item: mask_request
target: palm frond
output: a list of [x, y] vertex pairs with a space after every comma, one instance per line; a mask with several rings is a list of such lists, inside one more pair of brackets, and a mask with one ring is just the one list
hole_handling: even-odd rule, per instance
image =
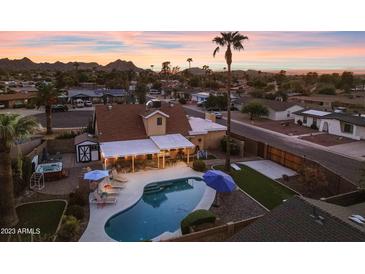
[[220, 48], [219, 46], [217, 47], [216, 48], [213, 53], [213, 57], [215, 57], [218, 52], [219, 52]]

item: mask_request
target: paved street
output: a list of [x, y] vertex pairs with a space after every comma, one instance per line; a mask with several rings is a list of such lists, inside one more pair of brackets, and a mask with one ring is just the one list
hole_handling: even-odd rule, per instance
[[[276, 147], [317, 161], [323, 165], [357, 184], [361, 175], [361, 169], [365, 164], [365, 163], [327, 151], [318, 147], [306, 144], [295, 138], [288, 136], [281, 135], [265, 130], [240, 123], [232, 122], [231, 124], [232, 132], [244, 136], [248, 138], [266, 143]], [[187, 114], [193, 116], [204, 117], [204, 112], [195, 110], [189, 108], [185, 108]], [[217, 120], [218, 123], [225, 125], [227, 121], [223, 120]]]
[[[89, 120], [92, 119], [93, 115], [93, 111], [79, 110], [81, 111], [76, 111], [60, 112], [52, 113], [52, 124], [53, 128], [64, 128], [83, 127], [87, 127]], [[46, 117], [44, 113], [39, 113], [41, 114], [37, 114], [33, 115], [44, 128], [46, 125]]]

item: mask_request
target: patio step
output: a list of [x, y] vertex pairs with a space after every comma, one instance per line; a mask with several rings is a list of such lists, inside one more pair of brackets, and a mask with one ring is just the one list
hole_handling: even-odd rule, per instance
[[153, 183], [149, 185], [144, 188], [144, 193], [148, 193], [147, 194], [158, 192], [161, 191], [166, 187], [172, 185], [172, 183], [168, 182], [164, 184], [158, 183], [160, 184], [154, 183]]

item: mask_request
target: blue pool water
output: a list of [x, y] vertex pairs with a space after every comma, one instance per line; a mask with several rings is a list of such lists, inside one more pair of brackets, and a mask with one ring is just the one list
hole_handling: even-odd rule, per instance
[[153, 183], [146, 185], [142, 198], [134, 205], [128, 209], [113, 216], [105, 223], [105, 232], [112, 238], [117, 241], [130, 242], [150, 240], [167, 231], [174, 232], [180, 228], [180, 221], [192, 211], [200, 201], [202, 197], [206, 187], [205, 183], [199, 178], [184, 178], [182, 179]]

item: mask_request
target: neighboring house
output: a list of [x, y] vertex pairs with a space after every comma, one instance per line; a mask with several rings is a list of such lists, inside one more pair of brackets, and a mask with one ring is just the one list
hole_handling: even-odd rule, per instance
[[288, 100], [292, 102], [296, 102], [307, 107], [308, 108], [314, 107], [315, 108], [320, 107], [327, 111], [337, 106], [351, 107], [355, 107], [356, 108], [360, 105], [361, 105], [364, 99], [364, 96], [361, 96], [361, 98], [350, 98], [349, 96], [341, 95], [314, 95], [312, 96], [293, 96], [288, 98]]
[[82, 133], [84, 134], [79, 135], [74, 138], [74, 143], [76, 155], [76, 162], [84, 162], [97, 161], [100, 159], [99, 146], [97, 140], [92, 136], [87, 133]]
[[206, 101], [210, 95], [210, 93], [206, 92], [197, 92], [199, 93], [192, 94], [191, 100], [195, 102], [197, 102], [197, 104], [200, 104]]
[[345, 113], [337, 112], [329, 112], [310, 109], [304, 109], [306, 110], [301, 110], [294, 113], [295, 121], [296, 125], [302, 123], [303, 126], [312, 127], [314, 124], [318, 130], [334, 135], [345, 137], [357, 140], [365, 139], [365, 117], [358, 115], [354, 115]]
[[244, 228], [228, 240], [232, 242], [361, 242], [365, 241], [365, 227], [350, 220], [349, 217], [353, 214], [357, 214], [364, 215], [364, 202], [350, 207], [341, 206], [321, 201], [298, 196], [294, 196], [265, 215]]
[[[154, 108], [141, 104], [105, 105], [97, 105], [95, 108], [95, 117], [94, 119], [96, 135], [99, 142], [102, 159], [104, 160], [105, 165], [113, 164], [119, 159], [132, 161], [132, 167], [137, 160], [156, 160], [158, 167], [165, 167], [165, 159], [174, 158], [178, 155], [185, 157], [188, 161], [189, 157], [195, 150], [197, 144], [201, 150], [206, 148], [201, 139], [207, 140], [206, 144], [212, 149], [214, 141], [209, 140], [217, 138], [213, 130], [209, 130], [209, 126], [206, 127], [204, 132], [200, 131], [199, 134], [191, 134], [196, 132], [190, 121], [186, 115], [184, 108], [179, 104], [170, 104], [162, 103], [161, 107]], [[224, 137], [225, 129], [224, 131], [221, 136]], [[218, 131], [222, 131], [220, 127]], [[206, 122], [206, 125], [211, 123]]]
[[331, 112], [317, 110], [311, 109], [303, 109], [293, 113], [295, 123], [298, 124], [302, 124], [303, 126], [310, 127], [314, 127], [314, 125], [317, 129], [320, 128], [321, 122], [324, 116], [325, 116], [331, 113]]
[[0, 94], [0, 106], [4, 108], [9, 108], [24, 107], [31, 99], [36, 97], [36, 92], [29, 92], [25, 93], [14, 93]]
[[341, 136], [357, 140], [365, 139], [365, 117], [357, 115], [352, 115], [344, 113], [332, 113], [323, 117], [322, 122], [319, 128], [320, 131], [328, 132], [330, 134]]
[[277, 121], [284, 120], [289, 120], [294, 119], [294, 115], [293, 113], [303, 109], [303, 107], [296, 103], [292, 102], [285, 102], [277, 100], [259, 99], [246, 98], [248, 97], [239, 99], [239, 104], [236, 108], [240, 109], [247, 104], [253, 102], [258, 102], [265, 106], [266, 106], [267, 110], [268, 108], [269, 114], [265, 117], [271, 120]]
[[71, 103], [77, 99], [88, 100], [92, 101], [94, 103], [120, 103], [124, 100], [122, 99], [128, 95], [128, 93], [123, 89], [72, 89], [68, 90], [68, 98]]

